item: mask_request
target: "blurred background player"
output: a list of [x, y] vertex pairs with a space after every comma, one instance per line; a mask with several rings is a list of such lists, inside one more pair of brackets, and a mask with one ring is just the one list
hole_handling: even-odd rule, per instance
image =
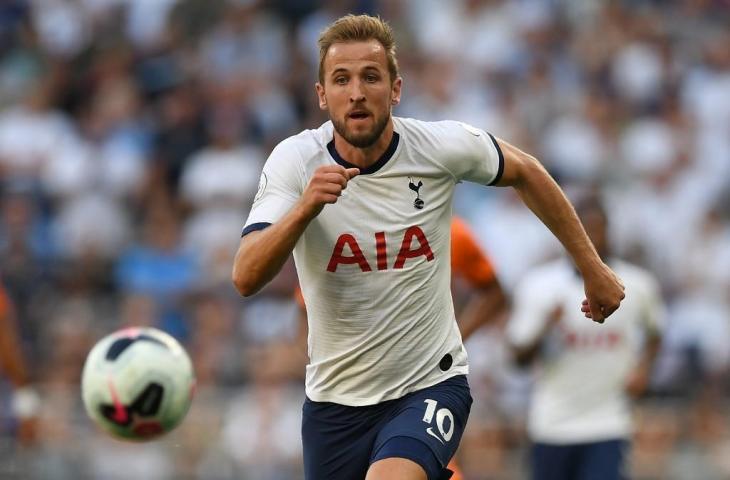
[[[22, 351], [22, 344], [16, 321], [14, 307], [4, 287], [0, 282], [0, 372], [9, 382], [12, 388], [10, 395], [10, 428], [16, 432], [17, 437], [22, 444], [29, 445], [35, 440], [37, 425], [37, 416], [40, 400], [37, 393], [31, 386], [28, 371]], [[7, 426], [0, 423], [0, 431]], [[2, 386], [2, 377], [0, 377], [0, 389]]]
[[589, 235], [601, 256], [625, 280], [626, 298], [620, 310], [602, 327], [587, 323], [571, 307], [582, 294], [582, 282], [579, 274], [568, 261], [559, 260], [537, 268], [527, 275], [515, 290], [513, 315], [507, 326], [507, 335], [518, 364], [527, 365], [536, 359], [540, 359], [540, 369], [536, 378], [528, 418], [528, 433], [531, 440], [531, 477], [535, 480], [617, 480], [626, 477], [626, 456], [632, 431], [630, 401], [646, 390], [654, 360], [660, 345], [660, 328], [663, 312], [657, 281], [647, 271], [613, 257], [608, 246], [606, 213], [597, 197], [589, 196], [575, 204], [577, 211]]

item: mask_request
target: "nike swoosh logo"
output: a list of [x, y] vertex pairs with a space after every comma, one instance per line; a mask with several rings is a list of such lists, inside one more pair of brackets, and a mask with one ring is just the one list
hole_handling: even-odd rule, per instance
[[122, 424], [126, 424], [129, 418], [127, 410], [126, 409], [121, 402], [113, 384], [111, 377], [108, 381], [110, 391], [115, 410], [113, 416], [113, 420]]
[[479, 137], [481, 136], [481, 132], [475, 128], [470, 125], [462, 123], [459, 124], [463, 127], [463, 128], [474, 136]]
[[432, 427], [428, 427], [426, 430], [427, 433], [435, 438], [442, 444], [444, 444], [444, 441], [438, 436], [433, 432]]

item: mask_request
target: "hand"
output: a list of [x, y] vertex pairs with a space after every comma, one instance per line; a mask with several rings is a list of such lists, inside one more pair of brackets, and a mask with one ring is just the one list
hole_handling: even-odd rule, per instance
[[323, 208], [325, 204], [334, 204], [338, 199], [346, 188], [349, 181], [360, 173], [359, 169], [355, 168], [346, 169], [339, 165], [329, 165], [317, 168], [304, 191], [301, 202], [309, 214], [313, 217], [319, 214]]
[[615, 310], [619, 308], [621, 300], [625, 299], [624, 285], [618, 276], [608, 267], [602, 263], [598, 268], [587, 272], [583, 272], [584, 282], [586, 297], [582, 303], [581, 310], [586, 317], [598, 323], [603, 323]]
[[648, 388], [650, 379], [650, 373], [647, 368], [637, 367], [631, 374], [626, 382], [625, 387], [627, 393], [630, 397], [635, 399], [640, 397]]

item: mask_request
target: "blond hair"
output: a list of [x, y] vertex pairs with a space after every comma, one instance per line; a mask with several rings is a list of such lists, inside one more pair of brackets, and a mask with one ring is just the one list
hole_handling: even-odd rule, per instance
[[355, 15], [349, 14], [340, 18], [327, 27], [321, 34], [318, 41], [320, 51], [319, 60], [319, 82], [324, 84], [324, 61], [330, 47], [336, 43], [342, 43], [375, 40], [379, 42], [385, 50], [389, 72], [391, 77], [391, 82], [397, 78], [399, 70], [396, 55], [396, 45], [393, 31], [389, 24], [380, 18], [367, 15]]

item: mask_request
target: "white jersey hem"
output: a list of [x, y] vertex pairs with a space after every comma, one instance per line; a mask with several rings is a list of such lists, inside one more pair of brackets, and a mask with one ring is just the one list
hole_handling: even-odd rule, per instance
[[356, 407], [376, 405], [387, 401], [399, 399], [411, 393], [425, 389], [459, 375], [468, 375], [469, 371], [468, 365], [465, 366], [455, 367], [432, 381], [428, 381], [402, 390], [394, 394], [379, 396], [373, 396], [365, 398], [355, 398], [349, 396], [334, 394], [329, 394], [325, 392], [313, 392], [306, 388], [305, 391], [307, 398], [312, 401], [317, 402], [324, 402], [335, 403], [340, 405]]

